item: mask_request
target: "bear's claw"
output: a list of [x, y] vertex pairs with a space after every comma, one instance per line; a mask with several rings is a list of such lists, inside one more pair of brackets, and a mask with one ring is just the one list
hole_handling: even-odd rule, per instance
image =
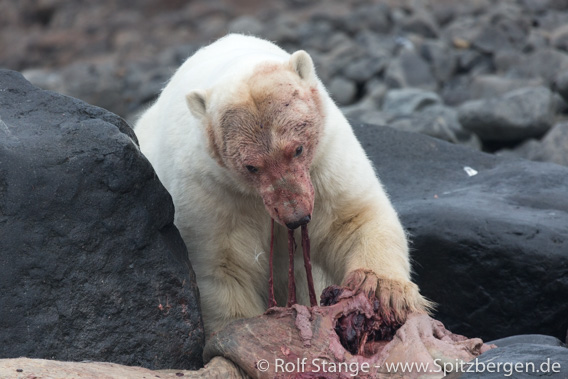
[[403, 324], [410, 313], [415, 313], [429, 314], [433, 307], [433, 303], [427, 300], [420, 294], [417, 285], [409, 281], [386, 278], [381, 278], [371, 270], [365, 269], [359, 269], [349, 273], [344, 281], [344, 285], [356, 293], [364, 292], [371, 300], [376, 296], [379, 300], [379, 308], [378, 312], [385, 321], [395, 322]]

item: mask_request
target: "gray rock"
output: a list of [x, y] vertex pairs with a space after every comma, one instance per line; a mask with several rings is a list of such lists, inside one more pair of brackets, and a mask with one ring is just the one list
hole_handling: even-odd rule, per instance
[[497, 8], [487, 15], [479, 26], [475, 36], [472, 41], [474, 47], [482, 52], [492, 54], [498, 51], [515, 50], [520, 51], [525, 47], [530, 28], [530, 24], [528, 19], [516, 4], [502, 2], [496, 4]]
[[556, 163], [560, 165], [568, 166], [568, 123], [564, 122], [555, 125], [544, 137], [541, 141], [531, 140], [525, 142], [520, 146], [509, 153], [515, 155], [531, 160]]
[[542, 30], [533, 28], [529, 33], [524, 51], [527, 52], [531, 52], [545, 48], [550, 45], [550, 34]]
[[445, 82], [453, 76], [457, 67], [457, 61], [456, 56], [451, 48], [444, 42], [436, 40], [425, 40], [420, 47], [420, 52], [426, 61], [430, 63], [432, 72], [438, 82]]
[[386, 55], [378, 53], [374, 53], [357, 58], [348, 64], [343, 70], [345, 77], [359, 83], [363, 83], [382, 72], [386, 67], [391, 58]]
[[361, 30], [369, 30], [377, 33], [384, 34], [388, 33], [392, 27], [392, 23], [391, 10], [387, 4], [383, 3], [379, 3], [377, 4], [363, 4], [359, 5], [340, 21], [340, 25], [339, 27], [353, 34]]
[[545, 84], [542, 78], [515, 79], [509, 78], [498, 75], [479, 75], [472, 78], [471, 82], [469, 84], [469, 97], [471, 100], [480, 99], [485, 99], [502, 96], [511, 91], [527, 87], [535, 87], [542, 86]]
[[233, 33], [237, 33], [261, 36], [264, 28], [262, 23], [256, 18], [252, 16], [248, 15], [244, 15], [236, 18], [229, 23], [228, 28], [228, 32]]
[[568, 101], [568, 71], [563, 71], [556, 77], [554, 81], [554, 85], [553, 85], [555, 89], [564, 99]]
[[517, 334], [547, 334], [564, 340], [568, 326], [568, 304], [565, 300], [568, 289], [566, 278], [568, 270], [568, 203], [565, 198], [568, 185], [568, 168], [558, 165], [497, 157], [414, 133], [397, 132], [391, 128], [353, 124], [355, 132], [372, 161], [412, 241], [412, 257], [417, 281], [423, 294], [438, 304], [435, 315], [451, 331], [468, 336], [477, 336], [487, 341]]
[[[517, 51], [507, 50], [509, 51], [499, 51], [493, 54], [493, 61], [495, 68], [496, 72], [505, 77], [509, 70], [516, 69], [520, 61], [526, 59], [526, 55], [521, 52]], [[539, 75], [514, 75], [514, 79], [521, 78], [530, 78], [539, 77]]]
[[429, 106], [422, 110], [405, 115], [387, 118], [387, 124], [397, 130], [420, 133], [450, 142], [462, 144], [477, 149], [481, 149], [481, 144], [478, 138], [472, 132], [464, 130], [458, 120], [457, 113], [455, 109], [438, 104]]
[[441, 95], [443, 100], [445, 104], [452, 106], [456, 106], [465, 102], [471, 99], [469, 94], [471, 83], [471, 78], [467, 75], [457, 75], [452, 78], [443, 84], [441, 91]]
[[408, 116], [414, 113], [434, 104], [439, 104], [443, 101], [436, 93], [416, 88], [405, 88], [403, 89], [394, 89], [387, 92], [384, 99], [382, 109], [386, 113], [392, 117]]
[[430, 13], [423, 9], [415, 12], [410, 16], [402, 19], [401, 28], [403, 32], [416, 34], [422, 36], [426, 38], [436, 38], [439, 34], [439, 28], [437, 24], [436, 20]]
[[397, 57], [392, 59], [389, 64], [385, 73], [385, 82], [389, 87], [393, 88], [416, 87], [428, 90], [435, 90], [437, 87], [437, 82], [427, 61], [423, 58], [413, 49], [408, 49], [404, 48]]
[[554, 99], [551, 91], [544, 87], [530, 87], [509, 92], [503, 96], [490, 99], [474, 100], [463, 103], [458, 109], [459, 119], [464, 128], [473, 132], [483, 140], [492, 141], [518, 141], [528, 138], [541, 136], [549, 130], [552, 125], [554, 117]]
[[521, 343], [490, 350], [478, 357], [470, 363], [471, 370], [453, 378], [467, 379], [472, 378], [494, 379], [506, 377], [525, 378], [545, 377], [555, 379], [563, 379], [567, 377], [568, 373], [568, 348], [557, 346], [544, 346], [539, 344], [525, 343]]
[[347, 105], [353, 103], [354, 100], [357, 93], [357, 87], [355, 83], [351, 80], [346, 79], [342, 77], [336, 76], [330, 82], [327, 88], [331, 96], [335, 101], [339, 105]]
[[336, 32], [336, 28], [329, 19], [319, 19], [317, 20], [313, 20], [308, 23], [304, 23], [299, 26], [299, 31], [298, 36], [304, 49], [309, 50], [318, 50], [322, 52], [326, 52], [334, 48], [336, 44], [332, 42], [331, 36]]
[[198, 291], [185, 246], [173, 222], [174, 209], [171, 198], [138, 148], [135, 135], [126, 123], [116, 115], [78, 100], [34, 87], [16, 72], [0, 69], [0, 237], [0, 358], [22, 357], [53, 359], [68, 361], [95, 360], [152, 368], [178, 368], [195, 369], [201, 367], [204, 332], [201, 319]]
[[551, 45], [561, 50], [568, 51], [568, 25], [564, 25], [554, 30], [554, 31], [551, 36]]
[[568, 54], [551, 48], [544, 48], [522, 56], [521, 59], [516, 60], [515, 64], [510, 67], [506, 73], [508, 77], [519, 78], [543, 78], [547, 84], [551, 85], [559, 74], [568, 70]]
[[[287, 14], [282, 14], [269, 21], [265, 27], [262, 34], [263, 37], [271, 41], [278, 41], [278, 43], [284, 47], [292, 44], [296, 45], [298, 42], [298, 20]], [[296, 50], [295, 48], [290, 50]]]
[[489, 57], [477, 51], [478, 50], [469, 49], [467, 50], [461, 50], [456, 53], [457, 64], [457, 68], [460, 72], [473, 73], [487, 70], [486, 66], [488, 65]]
[[387, 86], [383, 82], [383, 81], [377, 78], [373, 78], [365, 83], [364, 90], [365, 94], [363, 100], [364, 101], [368, 101], [373, 109], [378, 109], [382, 108], [383, 101], [386, 94], [389, 90]]
[[56, 69], [39, 69], [24, 71], [24, 77], [37, 86], [83, 100], [89, 103], [109, 110], [125, 118], [130, 116], [155, 99], [175, 69], [197, 49], [192, 44], [169, 49], [148, 61], [138, 61], [124, 66], [113, 60], [90, 63], [79, 62]]

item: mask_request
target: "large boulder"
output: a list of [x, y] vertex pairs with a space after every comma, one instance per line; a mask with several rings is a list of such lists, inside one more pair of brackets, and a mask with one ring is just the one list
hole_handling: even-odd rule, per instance
[[458, 109], [459, 120], [464, 128], [478, 135], [481, 139], [491, 141], [519, 141], [527, 138], [543, 136], [553, 125], [555, 108], [553, 94], [548, 88], [541, 86], [523, 88], [509, 92], [500, 97], [469, 101], [462, 104]]
[[34, 87], [16, 72], [0, 70], [0, 358], [30, 357], [71, 361], [94, 360], [154, 368], [194, 369], [201, 366], [204, 337], [196, 282], [182, 239], [173, 224], [173, 205], [169, 195], [158, 180], [151, 166], [138, 149], [135, 135], [123, 120], [107, 111], [70, 98]]
[[535, 333], [552, 335], [565, 340], [568, 325], [566, 296], [568, 292], [568, 205], [565, 192], [568, 187], [568, 168], [559, 165], [493, 156], [417, 134], [398, 132], [386, 127], [354, 124], [355, 132], [372, 160], [412, 240], [412, 256], [417, 280], [424, 294], [438, 304], [435, 316], [453, 332], [486, 340], [519, 334]]

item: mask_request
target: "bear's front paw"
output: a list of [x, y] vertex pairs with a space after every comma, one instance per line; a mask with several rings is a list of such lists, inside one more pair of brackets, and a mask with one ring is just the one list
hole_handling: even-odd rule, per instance
[[353, 271], [346, 276], [343, 285], [357, 293], [364, 292], [371, 299], [375, 296], [379, 301], [379, 312], [384, 319], [397, 322], [403, 324], [406, 320], [408, 315], [413, 312], [428, 314], [433, 308], [433, 303], [425, 299], [419, 292], [417, 285], [407, 280], [399, 280], [380, 277], [371, 270], [363, 269], [359, 269]]

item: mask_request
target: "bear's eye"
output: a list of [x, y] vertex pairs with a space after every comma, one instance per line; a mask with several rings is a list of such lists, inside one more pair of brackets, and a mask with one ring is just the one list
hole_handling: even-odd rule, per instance
[[256, 173], [258, 172], [258, 168], [254, 166], [248, 165], [246, 165], [245, 168], [251, 173]]
[[299, 146], [299, 148], [298, 146], [295, 152], [295, 157], [297, 157], [302, 154], [303, 150], [303, 146]]

